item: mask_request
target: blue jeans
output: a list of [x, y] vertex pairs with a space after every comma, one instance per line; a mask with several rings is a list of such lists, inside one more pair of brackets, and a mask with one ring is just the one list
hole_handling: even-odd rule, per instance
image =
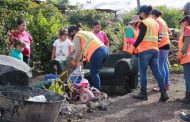
[[184, 76], [186, 84], [186, 92], [190, 93], [190, 63], [185, 63], [187, 64], [183, 64]]
[[147, 92], [147, 69], [149, 65], [151, 69], [153, 73], [153, 74], [157, 81], [161, 92], [165, 90], [164, 81], [164, 80], [159, 70], [158, 61], [158, 51], [156, 50], [149, 50], [139, 53], [138, 58], [138, 62], [140, 77], [141, 87], [141, 91], [143, 92]]
[[92, 86], [97, 87], [95, 88], [100, 89], [101, 85], [101, 83], [99, 75], [99, 71], [102, 66], [106, 60], [108, 56], [108, 48], [104, 46], [103, 46], [99, 48], [92, 54], [92, 56], [90, 60], [90, 71], [92, 82]]
[[168, 55], [170, 50], [164, 50], [160, 49], [159, 52], [159, 68], [162, 75], [164, 79], [165, 87], [169, 85], [169, 71], [167, 62], [168, 60]]

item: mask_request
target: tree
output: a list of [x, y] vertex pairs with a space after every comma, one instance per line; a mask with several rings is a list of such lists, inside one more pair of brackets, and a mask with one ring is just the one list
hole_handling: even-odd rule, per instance
[[47, 2], [55, 4], [66, 5], [69, 3], [69, 0], [47, 0]]
[[140, 8], [140, 0], [137, 0], [137, 8]]
[[0, 31], [0, 54], [6, 54], [11, 51], [7, 48], [7, 33], [10, 31], [15, 29], [16, 25], [16, 21], [18, 17], [22, 17], [23, 18], [29, 22], [27, 28], [28, 30], [31, 34], [33, 38], [32, 51], [34, 64], [36, 69], [40, 69], [44, 71], [48, 71], [49, 63], [51, 58], [51, 54], [52, 44], [58, 34], [58, 30], [63, 27], [68, 26], [67, 24], [66, 17], [53, 5], [44, 3], [38, 4], [29, 0], [6, 0], [2, 1], [0, 0]]

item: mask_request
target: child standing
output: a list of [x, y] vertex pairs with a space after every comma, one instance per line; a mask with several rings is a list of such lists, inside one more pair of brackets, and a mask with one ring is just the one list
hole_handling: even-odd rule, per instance
[[60, 29], [59, 32], [59, 39], [55, 40], [55, 42], [53, 44], [53, 48], [52, 55], [51, 57], [53, 61], [58, 61], [60, 63], [61, 71], [58, 71], [59, 74], [62, 70], [63, 72], [63, 70], [66, 65], [68, 55], [72, 52], [72, 45], [73, 45], [71, 41], [67, 39], [67, 31], [64, 29]]
[[11, 57], [13, 57], [23, 61], [23, 56], [22, 51], [23, 51], [25, 47], [25, 43], [19, 40], [16, 40], [14, 43], [14, 48], [11, 53]]

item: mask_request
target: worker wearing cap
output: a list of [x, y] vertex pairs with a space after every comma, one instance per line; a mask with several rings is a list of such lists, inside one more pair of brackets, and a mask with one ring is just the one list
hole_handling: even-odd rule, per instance
[[[125, 31], [125, 35], [124, 40], [123, 50], [124, 52], [128, 52], [135, 42], [138, 36], [139, 32], [139, 30], [137, 26], [140, 21], [139, 16], [137, 15], [135, 15], [131, 17], [131, 21], [129, 22], [127, 27]], [[138, 54], [138, 50], [137, 48], [134, 52], [134, 54]]]
[[[189, 122], [190, 120], [190, 114], [189, 113], [181, 112], [179, 115], [182, 120]], [[188, 2], [184, 5], [183, 12], [184, 10], [184, 15], [190, 15], [190, 2]], [[183, 101], [183, 104], [185, 102], [186, 103], [190, 103], [190, 101], [187, 99], [186, 98], [188, 98], [188, 94], [187, 91], [184, 99], [180, 100], [179, 98], [178, 101]], [[185, 39], [183, 39], [184, 41], [184, 44], [183, 43], [180, 43], [184, 45], [183, 47], [182, 50], [185, 46], [186, 45], [187, 46], [189, 44], [185, 44], [185, 43], [189, 42], [186, 40], [188, 40], [187, 37], [187, 36], [183, 38], [187, 38]], [[181, 39], [179, 40], [183, 40], [182, 39], [182, 35], [181, 34]], [[187, 88], [187, 83], [186, 85], [186, 90]], [[180, 22], [182, 22], [181, 20]]]
[[180, 37], [179, 36], [178, 46], [179, 50], [177, 59], [183, 67], [185, 80], [186, 84], [186, 94], [184, 98], [183, 99], [179, 99], [177, 100], [183, 103], [190, 104], [190, 16], [188, 15], [184, 17], [180, 22], [182, 29], [182, 33]]
[[139, 69], [141, 86], [141, 90], [139, 94], [133, 96], [135, 99], [148, 100], [147, 91], [147, 69], [149, 65], [158, 83], [159, 88], [161, 93], [160, 101], [165, 101], [169, 99], [168, 95], [165, 88], [164, 80], [159, 70], [158, 63], [158, 36], [159, 26], [157, 22], [151, 17], [150, 13], [152, 9], [152, 7], [147, 5], [144, 5], [139, 8], [138, 13], [143, 19], [140, 24], [139, 26], [140, 32], [135, 43], [130, 51], [131, 55], [138, 46], [138, 65]]
[[[69, 63], [67, 67], [65, 69], [68, 73], [66, 77], [68, 77], [69, 73], [70, 75], [76, 67], [77, 63], [81, 60], [81, 57], [85, 57], [85, 60], [90, 63], [90, 73], [92, 81], [92, 86], [97, 87], [95, 88], [100, 89], [101, 85], [99, 74], [99, 71], [101, 67], [106, 60], [108, 56], [108, 49], [97, 37], [93, 32], [85, 31], [79, 31], [76, 26], [70, 26], [68, 29], [68, 34], [75, 40], [73, 40], [75, 51], [74, 50], [74, 55], [69, 59]], [[66, 78], [65, 77], [65, 75], [63, 74], [59, 77], [62, 79]]]

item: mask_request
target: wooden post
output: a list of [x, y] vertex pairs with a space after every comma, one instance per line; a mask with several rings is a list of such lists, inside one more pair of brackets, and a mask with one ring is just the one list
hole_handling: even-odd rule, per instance
[[140, 6], [140, 0], [137, 0], [137, 7], [139, 10]]

